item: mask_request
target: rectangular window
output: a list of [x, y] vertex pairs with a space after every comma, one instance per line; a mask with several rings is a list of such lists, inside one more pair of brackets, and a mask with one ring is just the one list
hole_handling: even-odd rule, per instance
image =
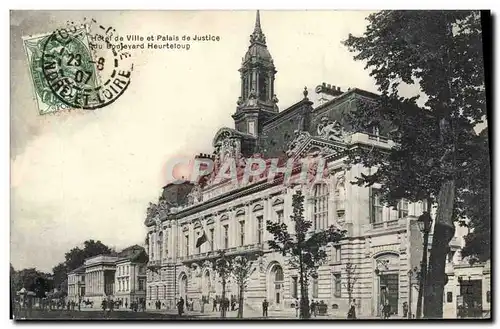
[[214, 249], [214, 228], [210, 228], [209, 232], [210, 236], [210, 251], [213, 251]]
[[248, 124], [248, 133], [255, 136], [256, 135], [255, 128], [255, 122], [253, 121], [249, 121]]
[[258, 225], [258, 244], [264, 243], [263, 242], [263, 216], [259, 216], [257, 217]]
[[186, 235], [185, 238], [185, 256], [188, 256], [189, 254], [189, 235]]
[[332, 263], [340, 263], [341, 261], [341, 247], [340, 245], [336, 245], [333, 247], [332, 254]]
[[341, 297], [341, 275], [340, 273], [336, 273], [335, 275], [334, 273], [334, 297]]
[[139, 282], [139, 289], [140, 291], [144, 291], [145, 286], [145, 282], [144, 279], [140, 278], [142, 279], [139, 279], [138, 284]]
[[398, 213], [398, 219], [401, 219], [407, 217], [409, 213], [408, 209], [409, 207], [409, 203], [407, 200], [403, 199], [401, 200], [400, 200], [397, 207]]
[[325, 229], [327, 227], [328, 211], [328, 184], [316, 184], [314, 188], [314, 200], [313, 227], [314, 231]]
[[486, 301], [487, 303], [491, 303], [491, 298], [490, 291], [487, 291], [486, 296]]
[[240, 246], [243, 246], [245, 242], [245, 221], [240, 221]]
[[453, 293], [451, 292], [447, 292], [446, 299], [447, 299], [447, 303], [452, 303], [453, 301]]
[[229, 240], [228, 233], [229, 229], [228, 225], [224, 225], [223, 228], [224, 231], [223, 240], [224, 238], [223, 243], [224, 249], [230, 248], [229, 247]]
[[381, 223], [383, 220], [383, 206], [380, 199], [380, 196], [377, 190], [373, 189], [372, 190], [372, 215], [370, 219], [371, 223]]
[[291, 291], [292, 295], [292, 298], [298, 298], [298, 277], [294, 276], [293, 278], [292, 276], [292, 287]]
[[276, 213], [277, 219], [277, 223], [283, 223], [284, 215], [283, 210], [278, 210]]
[[317, 277], [312, 279], [312, 297], [314, 298], [318, 298], [319, 292], [319, 288], [318, 279]]

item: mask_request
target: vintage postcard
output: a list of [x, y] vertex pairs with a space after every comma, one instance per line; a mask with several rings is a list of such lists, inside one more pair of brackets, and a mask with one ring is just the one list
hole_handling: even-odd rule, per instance
[[14, 11], [10, 12], [11, 145], [10, 297], [13, 320], [71, 319], [240, 320], [344, 320], [491, 319], [491, 186], [489, 114], [491, 31], [489, 11], [338, 11], [235, 10], [217, 11]]

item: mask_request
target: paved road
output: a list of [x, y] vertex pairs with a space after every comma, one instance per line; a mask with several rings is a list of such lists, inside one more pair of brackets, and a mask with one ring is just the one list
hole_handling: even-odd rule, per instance
[[[220, 319], [220, 312], [208, 312], [204, 313], [196, 312], [188, 312], [179, 317], [174, 310], [162, 310], [160, 311], [152, 310], [145, 312], [133, 312], [129, 310], [121, 309], [111, 312], [107, 312], [97, 309], [84, 308], [80, 311], [54, 310], [56, 311], [41, 310], [33, 309], [29, 315], [24, 311], [20, 311], [14, 319], [18, 320], [91, 320], [103, 319], [110, 320], [129, 320], [140, 319], [163, 320], [186, 320], [190, 319], [197, 320], [212, 320]], [[268, 317], [262, 317], [261, 313], [255, 310], [249, 309], [245, 309], [244, 314], [244, 319], [267, 319], [271, 320], [286, 319], [296, 319], [294, 312], [270, 311]], [[312, 317], [311, 320], [333, 320], [346, 319], [342, 317], [322, 316]], [[227, 312], [226, 318], [231, 319], [237, 318], [237, 311]]]

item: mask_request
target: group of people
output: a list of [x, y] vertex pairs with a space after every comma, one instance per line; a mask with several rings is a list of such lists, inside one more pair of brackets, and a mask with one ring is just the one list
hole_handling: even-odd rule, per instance
[[229, 310], [233, 311], [237, 310], [237, 300], [236, 296], [232, 295], [231, 296], [229, 300], [226, 296], [224, 300], [219, 296], [217, 295], [213, 300], [213, 306], [212, 311], [221, 311], [223, 308], [225, 311], [229, 311]]
[[104, 311], [108, 310], [109, 312], [113, 311], [115, 307], [119, 310], [119, 307], [124, 305], [126, 310], [130, 307], [131, 311], [137, 312], [141, 307], [144, 311], [145, 309], [145, 301], [141, 302], [137, 301], [132, 301], [129, 306], [127, 300], [124, 304], [122, 300], [116, 301], [115, 301], [111, 299], [107, 300], [108, 299], [103, 299], [101, 303], [101, 307], [103, 311]]

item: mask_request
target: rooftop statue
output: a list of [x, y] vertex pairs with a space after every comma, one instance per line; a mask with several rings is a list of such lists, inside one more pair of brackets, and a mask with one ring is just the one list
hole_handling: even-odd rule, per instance
[[322, 117], [321, 120], [320, 124], [318, 124], [317, 131], [318, 136], [325, 139], [333, 141], [338, 140], [336, 141], [341, 141], [343, 140], [343, 136], [342, 127], [339, 121], [332, 121], [327, 117]]

